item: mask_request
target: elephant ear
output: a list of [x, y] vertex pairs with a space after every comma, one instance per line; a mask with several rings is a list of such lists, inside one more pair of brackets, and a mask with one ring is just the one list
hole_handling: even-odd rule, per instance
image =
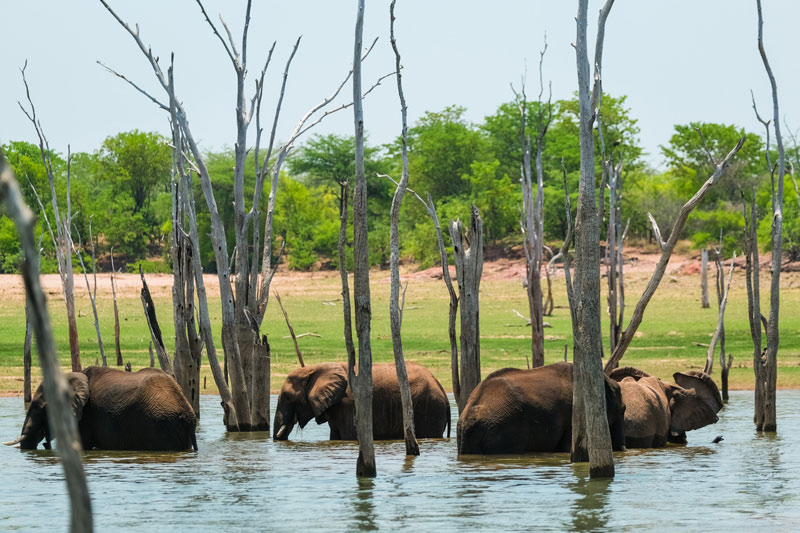
[[346, 372], [343, 366], [338, 364], [322, 364], [310, 377], [310, 383], [308, 391], [308, 398], [312, 408], [314, 417], [321, 417], [326, 410], [340, 401], [344, 397], [347, 387], [347, 377]]
[[698, 397], [715, 413], [719, 412], [724, 405], [718, 388], [712, 378], [707, 374], [701, 371], [693, 370], [683, 372], [677, 372], [673, 374], [673, 378], [677, 384], [685, 389], [694, 390]]
[[88, 403], [89, 397], [89, 383], [88, 378], [84, 373], [74, 372], [68, 374], [67, 379], [72, 390], [71, 401], [72, 410], [77, 420], [81, 420], [84, 407]]
[[708, 375], [702, 372], [694, 371], [675, 373], [673, 377], [677, 384], [663, 384], [666, 393], [670, 400], [670, 431], [677, 432], [695, 430], [718, 421], [716, 414], [723, 406], [717, 387]]
[[644, 371], [637, 368], [627, 366], [629, 367], [622, 367], [614, 369], [609, 375], [610, 378], [618, 382], [622, 381], [626, 377], [631, 377], [638, 381], [641, 378], [646, 377], [650, 377], [651, 375]]

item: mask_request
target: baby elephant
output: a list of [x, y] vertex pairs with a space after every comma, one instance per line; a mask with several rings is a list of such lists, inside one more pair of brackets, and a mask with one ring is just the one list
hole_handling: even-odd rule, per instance
[[[72, 410], [78, 421], [79, 434], [84, 449], [159, 451], [180, 451], [192, 448], [197, 451], [195, 434], [196, 418], [192, 408], [176, 381], [169, 375], [159, 369], [147, 368], [131, 373], [105, 367], [89, 367], [80, 372], [67, 373], [68, 382], [72, 390]], [[45, 440], [45, 449], [50, 447], [51, 433], [47, 423], [46, 404], [42, 384], [35, 392], [28, 410], [20, 437], [6, 445], [19, 444], [22, 449], [35, 449], [40, 441]]]
[[[347, 367], [345, 363], [321, 363], [296, 369], [290, 372], [282, 388], [277, 404], [273, 428], [275, 440], [286, 440], [297, 422], [302, 429], [313, 417], [319, 425], [328, 421], [331, 440], [357, 440], [354, 416], [354, 399], [347, 383]], [[417, 438], [441, 438], [446, 426], [448, 438], [450, 431], [450, 405], [443, 387], [428, 369], [415, 363], [406, 363], [413, 406], [415, 431]], [[373, 364], [373, 435], [376, 440], [403, 439], [403, 425], [400, 392], [394, 363]]]

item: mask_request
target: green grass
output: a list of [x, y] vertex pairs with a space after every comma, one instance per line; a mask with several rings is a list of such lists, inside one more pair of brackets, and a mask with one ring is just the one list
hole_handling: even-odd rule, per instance
[[[675, 371], [703, 367], [707, 348], [695, 346], [693, 342], [708, 343], [717, 321], [716, 308], [701, 309], [699, 301], [699, 276], [666, 276], [647, 310], [639, 331], [621, 363], [639, 367], [666, 379]], [[276, 277], [272, 288], [279, 291], [296, 333], [318, 333], [298, 339], [306, 364], [345, 359], [339, 276], [319, 274]], [[481, 357], [483, 374], [508, 366], [524, 367], [530, 352], [530, 332], [511, 309], [527, 314], [527, 295], [518, 280], [491, 280], [482, 282], [480, 298]], [[449, 299], [442, 280], [414, 279], [409, 280], [403, 323], [404, 357], [428, 366], [447, 389], [451, 390], [449, 341], [447, 328]], [[18, 276], [16, 286], [4, 279], [0, 314], [0, 393], [22, 393], [22, 350], [25, 327], [24, 300]], [[731, 388], [753, 388], [752, 356], [743, 274], [735, 274], [726, 315], [727, 352], [735, 354], [730, 379]], [[786, 388], [800, 387], [800, 304], [796, 296], [800, 275], [783, 274], [778, 386]], [[129, 290], [119, 297], [122, 357], [136, 368], [149, 365], [148, 335], [138, 291]], [[298, 363], [281, 311], [272, 297], [261, 331], [269, 335], [272, 358], [272, 389], [278, 391], [287, 373]], [[393, 361], [388, 314], [389, 276], [384, 270], [371, 273], [373, 358], [377, 362]], [[544, 319], [553, 326], [545, 330], [546, 363], [562, 360], [566, 343], [571, 353], [571, 329], [562, 277], [553, 282], [556, 307], [553, 315]], [[94, 365], [99, 356], [90, 304], [83, 286], [76, 287], [82, 365]], [[70, 364], [64, 305], [60, 290], [47, 294], [60, 359], [65, 367]], [[171, 350], [173, 339], [172, 307], [170, 287], [153, 288], [156, 307], [167, 347]], [[106, 353], [111, 365], [114, 361], [113, 308], [110, 294], [99, 294], [98, 308]], [[628, 319], [649, 275], [627, 274], [627, 317]], [[219, 341], [220, 313], [217, 288], [209, 287], [210, 311], [220, 357], [222, 352]], [[207, 379], [205, 393], [217, 392], [207, 363], [201, 373]], [[713, 377], [719, 381], [717, 354]], [[34, 360], [34, 382], [38, 382], [38, 369]]]

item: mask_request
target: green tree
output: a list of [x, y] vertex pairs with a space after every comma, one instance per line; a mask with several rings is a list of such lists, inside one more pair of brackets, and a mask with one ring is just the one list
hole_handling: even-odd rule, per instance
[[172, 159], [172, 151], [164, 137], [157, 133], [133, 130], [106, 138], [98, 154], [99, 170], [99, 177], [109, 181], [115, 191], [127, 193], [133, 199], [133, 212], [136, 213], [144, 209], [159, 190], [169, 190]]

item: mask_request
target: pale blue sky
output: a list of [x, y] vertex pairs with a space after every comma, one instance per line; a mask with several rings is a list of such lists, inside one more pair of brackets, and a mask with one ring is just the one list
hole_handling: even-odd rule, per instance
[[[607, 23], [603, 85], [612, 95], [626, 94], [650, 163], [660, 164], [659, 145], [667, 143], [674, 124], [695, 120], [734, 123], [761, 134], [763, 130], [752, 113], [749, 90], [754, 90], [762, 115], [772, 115], [769, 87], [756, 46], [757, 28], [755, 0], [617, 0]], [[68, 142], [74, 151], [95, 150], [106, 136], [134, 128], [167, 132], [166, 114], [94, 62], [101, 60], [162, 97], [149, 66], [131, 39], [97, 1], [0, 0], [0, 142], [35, 139], [34, 131], [15, 103], [25, 97], [19, 69], [27, 58], [29, 80], [40, 117], [53, 149], [65, 151]], [[398, 0], [396, 30], [404, 67], [404, 84], [411, 123], [426, 110], [438, 111], [451, 104], [466, 106], [468, 119], [476, 122], [513, 97], [508, 83], [518, 83], [527, 60], [530, 95], [545, 31], [549, 45], [544, 66], [545, 80], [552, 80], [554, 98], [568, 97], [576, 89], [574, 1], [510, 0], [487, 1]], [[291, 74], [278, 135], [287, 136], [302, 113], [330, 93], [348, 71], [351, 62], [356, 1], [337, 0], [293, 0], [289, 2], [254, 2], [249, 44], [250, 88], [273, 40], [278, 40], [264, 107], [271, 111], [284, 62], [297, 35], [304, 35]], [[175, 51], [178, 94], [185, 104], [194, 134], [208, 150], [234, 144], [235, 79], [229, 60], [206, 24], [196, 4], [189, 0], [128, 2], [111, 0], [112, 6], [131, 24], [139, 22], [143, 39], [167, 63], [170, 51]], [[800, 1], [764, 0], [766, 46], [779, 86], [781, 113], [793, 128], [800, 127], [800, 100], [795, 95], [799, 76], [796, 55]], [[394, 80], [388, 80], [365, 101], [365, 124], [373, 144], [388, 142], [400, 133], [400, 114]], [[393, 69], [394, 61], [388, 38], [388, 0], [369, 0], [366, 7], [365, 42], [380, 36], [376, 49], [365, 64], [365, 85]], [[221, 12], [235, 35], [240, 35], [245, 2], [208, 0], [205, 7], [213, 17]], [[352, 113], [349, 109], [327, 119], [315, 132], [353, 134]], [[590, 2], [590, 41], [593, 47], [599, 1]], [[352, 93], [349, 87], [342, 92], [345, 99]]]

